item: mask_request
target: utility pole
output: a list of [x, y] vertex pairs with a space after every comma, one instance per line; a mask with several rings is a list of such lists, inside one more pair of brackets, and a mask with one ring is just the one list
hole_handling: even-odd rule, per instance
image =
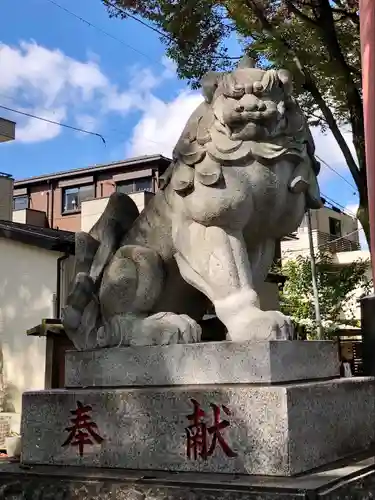
[[311, 269], [312, 279], [312, 283], [314, 299], [315, 319], [316, 320], [318, 337], [319, 340], [323, 339], [323, 331], [320, 313], [319, 297], [318, 292], [317, 282], [316, 265], [313, 240], [312, 232], [311, 213], [310, 208], [307, 211], [307, 222], [309, 242], [310, 256]]

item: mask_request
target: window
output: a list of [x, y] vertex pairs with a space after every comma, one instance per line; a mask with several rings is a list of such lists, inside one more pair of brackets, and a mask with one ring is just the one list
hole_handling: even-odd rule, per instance
[[80, 211], [82, 202], [88, 200], [95, 198], [94, 185], [86, 185], [88, 186], [73, 187], [64, 189], [63, 194], [63, 213], [75, 211]]
[[21, 196], [17, 196], [13, 197], [13, 210], [23, 210], [28, 208], [29, 203], [29, 199], [27, 195], [23, 195]]
[[330, 234], [336, 237], [340, 237], [342, 235], [341, 230], [341, 222], [340, 220], [335, 218], [329, 217], [329, 228]]
[[152, 177], [141, 178], [117, 183], [116, 190], [123, 193], [128, 194], [141, 191], [152, 191]]

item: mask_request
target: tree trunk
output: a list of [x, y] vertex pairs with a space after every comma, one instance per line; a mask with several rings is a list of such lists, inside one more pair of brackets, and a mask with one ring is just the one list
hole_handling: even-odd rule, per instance
[[369, 212], [368, 197], [366, 177], [366, 170], [361, 171], [362, 184], [363, 188], [360, 190], [359, 201], [359, 207], [357, 212], [357, 216], [363, 228], [364, 233], [369, 247], [370, 247], [370, 233]]

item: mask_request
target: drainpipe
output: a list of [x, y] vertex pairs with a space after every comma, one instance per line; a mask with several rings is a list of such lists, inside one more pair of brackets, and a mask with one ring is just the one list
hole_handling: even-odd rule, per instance
[[53, 183], [54, 182], [50, 181], [51, 199], [50, 218], [49, 226], [52, 228], [54, 228], [54, 188]]
[[69, 258], [70, 254], [66, 253], [64, 255], [60, 256], [57, 260], [57, 269], [56, 290], [56, 297], [55, 304], [56, 304], [54, 313], [55, 317], [54, 319], [60, 319], [61, 305], [61, 283], [62, 265], [63, 261], [64, 261]]

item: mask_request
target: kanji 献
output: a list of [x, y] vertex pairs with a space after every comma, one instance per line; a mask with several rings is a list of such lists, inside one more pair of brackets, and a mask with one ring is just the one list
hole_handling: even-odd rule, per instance
[[[206, 422], [206, 413], [195, 399], [191, 399], [193, 406], [193, 414], [186, 416], [191, 423], [186, 429], [187, 441], [187, 458], [197, 460], [198, 456], [205, 460], [212, 455], [219, 444], [226, 456], [233, 458], [238, 455], [230, 447], [223, 436], [222, 431], [231, 425], [228, 420], [220, 420], [220, 407], [214, 404], [210, 405], [213, 412], [213, 425], [208, 426]], [[222, 409], [226, 415], [230, 415], [229, 409], [223, 405]], [[211, 442], [209, 442], [211, 436]]]

